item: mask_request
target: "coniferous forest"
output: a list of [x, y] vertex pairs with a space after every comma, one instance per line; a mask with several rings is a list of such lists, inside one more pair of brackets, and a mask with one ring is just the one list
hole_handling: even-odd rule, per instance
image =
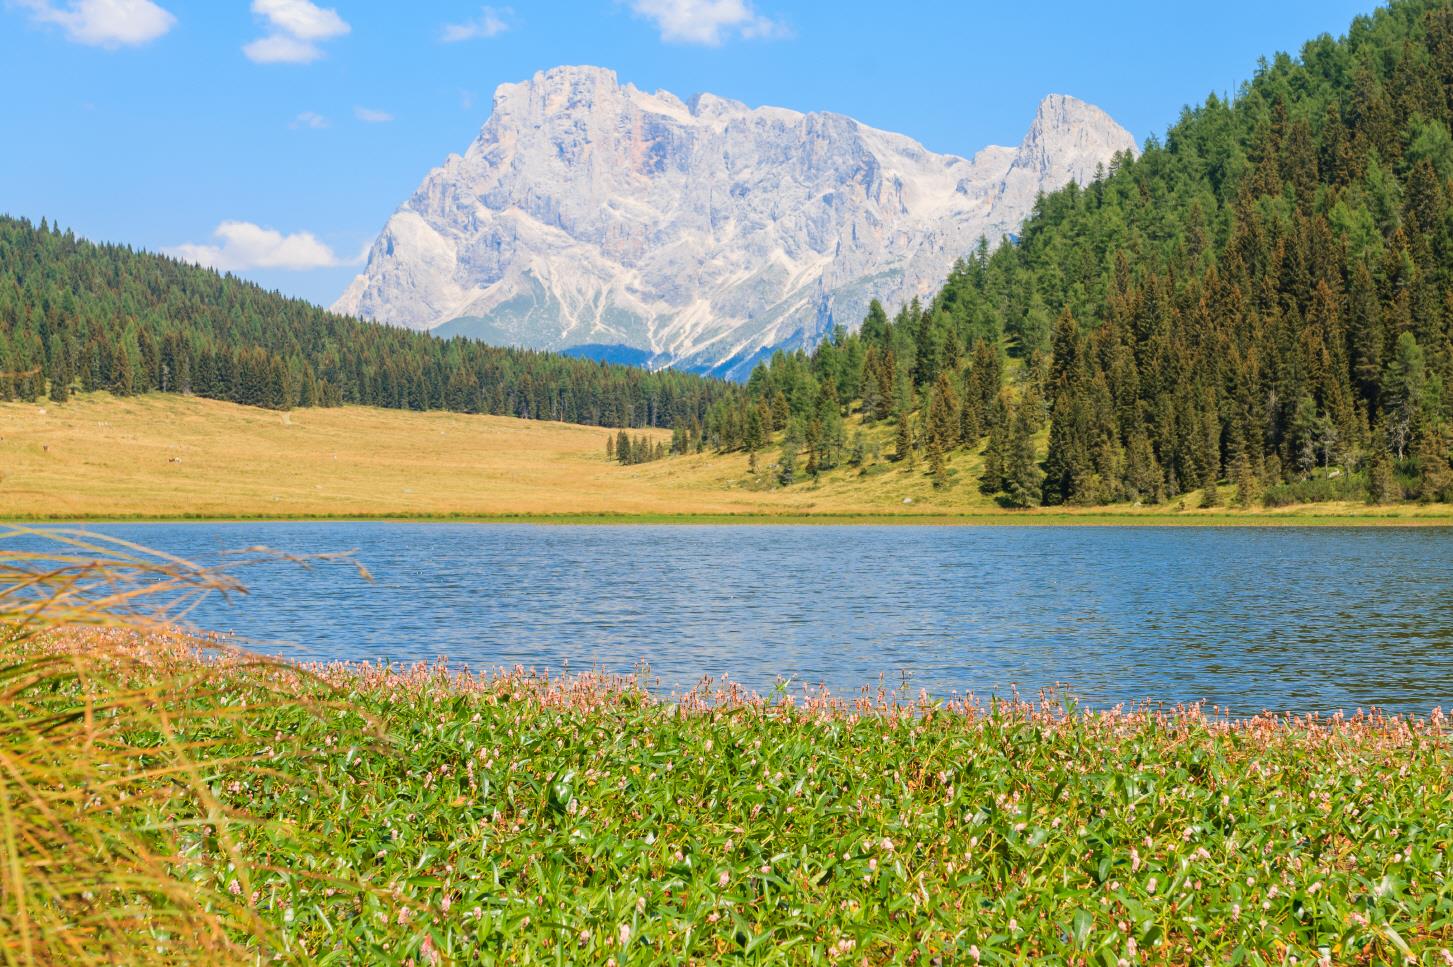
[[[860, 400], [865, 420], [890, 422], [899, 457], [940, 475], [945, 452], [964, 447], [985, 451], [984, 489], [1011, 506], [1163, 501], [1205, 487], [1204, 501], [1273, 503], [1325, 499], [1453, 499], [1453, 207], [1453, 6], [1444, 0], [1398, 0], [1353, 24], [1344, 39], [1314, 39], [1297, 60], [1283, 54], [1263, 64], [1232, 100], [1213, 95], [1135, 157], [1122, 156], [1093, 183], [1043, 196], [1016, 243], [980, 249], [960, 263], [936, 298], [890, 317], [876, 304], [858, 334], [838, 333], [810, 354], [780, 355], [751, 375], [749, 398], [718, 401], [705, 429], [716, 447], [755, 449], [777, 430], [808, 454], [808, 468], [831, 468], [850, 458], [841, 420], [848, 400]], [[1047, 460], [1037, 462], [1034, 439], [1049, 426]]]
[[122, 396], [154, 391], [175, 392], [269, 408], [355, 404], [414, 410], [438, 409], [607, 426], [643, 427], [699, 424], [709, 404], [739, 392], [733, 385], [675, 371], [652, 372], [540, 352], [498, 348], [460, 338], [444, 341], [430, 335], [344, 317], [229, 276], [123, 246], [94, 244], [41, 224], [0, 216], [0, 400], [48, 398], [63, 403], [73, 390], [106, 390]]

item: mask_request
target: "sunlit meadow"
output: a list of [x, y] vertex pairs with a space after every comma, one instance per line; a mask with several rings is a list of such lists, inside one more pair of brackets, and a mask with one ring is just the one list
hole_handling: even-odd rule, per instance
[[[439, 668], [314, 667], [301, 706], [263, 702], [255, 734], [234, 753], [268, 768], [214, 781], [214, 793], [239, 817], [253, 876], [248, 900], [279, 930], [278, 948], [317, 962], [492, 963], [1013, 963], [1450, 963], [1453, 909], [1446, 858], [1453, 835], [1453, 764], [1444, 717], [1219, 720], [1195, 710], [1087, 712], [1057, 697], [985, 708], [868, 692], [844, 701], [812, 695], [759, 698], [722, 684], [670, 700], [652, 698], [637, 679], [587, 675], [558, 680], [519, 671], [475, 678]], [[214, 671], [217, 690], [188, 720], [202, 737], [213, 705], [239, 707], [283, 684], [230, 676], [225, 664]], [[242, 887], [220, 853], [202, 884], [236, 896]]]

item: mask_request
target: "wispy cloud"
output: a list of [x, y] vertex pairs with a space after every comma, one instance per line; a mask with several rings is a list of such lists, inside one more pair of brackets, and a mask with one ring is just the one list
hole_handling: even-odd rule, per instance
[[774, 39], [790, 36], [790, 29], [783, 23], [758, 13], [749, 0], [630, 0], [629, 5], [634, 13], [657, 24], [663, 41], [719, 47], [726, 39]]
[[319, 42], [348, 34], [351, 28], [333, 8], [321, 8], [308, 0], [253, 0], [251, 7], [253, 13], [264, 21], [268, 30], [267, 34], [244, 45], [243, 53], [256, 63], [309, 63], [325, 56]]
[[259, 38], [244, 45], [243, 52], [253, 62], [261, 64], [288, 63], [303, 64], [312, 62], [324, 56], [322, 50], [315, 44], [282, 34], [275, 34]]
[[60, 7], [50, 0], [18, 0], [20, 6], [30, 12], [32, 19], [38, 22], [59, 26], [73, 42], [110, 49], [145, 44], [169, 32], [176, 22], [176, 17], [150, 0], [73, 0]]
[[219, 244], [184, 243], [164, 250], [169, 254], [186, 261], [224, 271], [238, 271], [261, 268], [302, 271], [356, 264], [362, 260], [341, 259], [326, 245], [309, 232], [286, 234], [245, 221], [223, 221], [213, 233]]
[[440, 40], [445, 43], [454, 43], [483, 38], [493, 38], [506, 32], [511, 28], [508, 19], [513, 17], [514, 10], [508, 7], [500, 8], [484, 6], [479, 18], [459, 24], [447, 24], [442, 28]]
[[328, 127], [329, 122], [326, 117], [311, 111], [304, 111], [297, 115], [290, 125], [291, 128], [297, 129], [301, 128], [320, 129]]
[[391, 122], [395, 119], [393, 115], [383, 111], [359, 106], [355, 106], [354, 111], [355, 117], [360, 121], [367, 123], [386, 123]]

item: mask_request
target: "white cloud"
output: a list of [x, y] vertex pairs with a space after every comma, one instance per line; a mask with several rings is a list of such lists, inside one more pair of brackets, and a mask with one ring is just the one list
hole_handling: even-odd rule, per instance
[[150, 0], [71, 0], [62, 9], [49, 0], [19, 0], [21, 6], [29, 11], [34, 21], [58, 25], [72, 42], [111, 49], [147, 43], [167, 33], [176, 24], [176, 17]]
[[336, 10], [319, 8], [308, 0], [253, 0], [252, 11], [270, 22], [272, 28], [304, 40], [324, 40], [348, 34], [352, 28], [337, 14]]
[[770, 39], [788, 36], [790, 32], [784, 24], [759, 14], [748, 0], [630, 0], [630, 7], [638, 15], [654, 22], [659, 29], [662, 41], [717, 46], [733, 36], [750, 39]]
[[251, 60], [260, 64], [283, 63], [309, 63], [323, 57], [323, 52], [316, 44], [285, 35], [275, 34], [254, 40], [243, 46], [243, 52]]
[[395, 119], [392, 114], [382, 111], [359, 106], [354, 107], [354, 114], [357, 119], [366, 123], [384, 123], [391, 122]]
[[256, 63], [309, 63], [322, 57], [324, 53], [318, 42], [349, 34], [351, 27], [331, 8], [320, 8], [308, 0], [252, 0], [252, 13], [266, 21], [269, 33], [242, 46], [244, 54]]
[[453, 43], [482, 38], [492, 38], [508, 31], [511, 27], [505, 18], [513, 15], [512, 7], [497, 9], [486, 5], [482, 9], [480, 18], [460, 24], [449, 24], [444, 26], [441, 33], [441, 41], [445, 43]]
[[326, 128], [329, 122], [326, 117], [311, 111], [303, 111], [291, 122], [290, 127], [296, 129], [300, 128], [319, 129]]
[[337, 267], [359, 261], [339, 259], [331, 249], [309, 232], [300, 232], [289, 235], [245, 221], [223, 221], [213, 234], [220, 244], [185, 243], [165, 250], [169, 254], [182, 260], [224, 271], [237, 271], [262, 268], [293, 270], [299, 271]]

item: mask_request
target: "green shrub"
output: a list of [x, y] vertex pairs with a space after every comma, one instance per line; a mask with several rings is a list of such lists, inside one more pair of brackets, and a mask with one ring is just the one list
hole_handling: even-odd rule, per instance
[[1330, 502], [1365, 502], [1369, 493], [1366, 475], [1359, 473], [1352, 473], [1333, 478], [1319, 476], [1271, 486], [1262, 495], [1262, 504], [1270, 509], [1300, 504]]

